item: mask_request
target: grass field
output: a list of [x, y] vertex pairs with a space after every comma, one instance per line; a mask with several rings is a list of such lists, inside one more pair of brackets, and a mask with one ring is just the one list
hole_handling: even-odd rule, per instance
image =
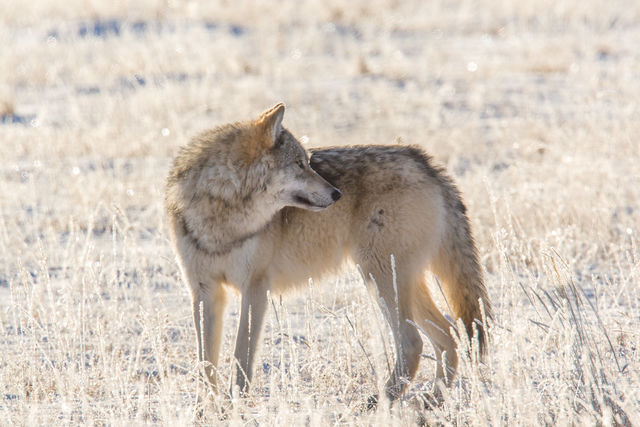
[[[177, 425], [226, 423], [236, 425], [409, 425], [421, 420], [433, 425], [611, 425], [640, 419], [640, 248], [640, 5], [634, 1], [569, 0], [525, 2], [503, 0], [391, 1], [220, 2], [41, 0], [18, 3], [0, 0], [0, 293], [0, 416], [3, 425]], [[284, 125], [312, 146], [403, 142], [421, 145], [454, 175], [467, 203], [496, 317], [489, 327], [490, 351], [484, 364], [462, 359], [459, 380], [447, 391], [444, 406], [428, 411], [420, 410], [415, 396], [430, 389], [434, 366], [430, 347], [425, 346], [422, 367], [405, 400], [368, 413], [361, 404], [382, 388], [394, 357], [389, 330], [355, 270], [315, 282], [294, 296], [272, 296], [252, 395], [231, 401], [210, 394], [200, 381], [188, 291], [182, 282], [169, 244], [163, 209], [164, 180], [173, 154], [196, 132], [219, 123], [249, 118], [282, 99], [289, 106]], [[220, 376], [228, 386], [239, 305], [236, 297], [227, 313]]]

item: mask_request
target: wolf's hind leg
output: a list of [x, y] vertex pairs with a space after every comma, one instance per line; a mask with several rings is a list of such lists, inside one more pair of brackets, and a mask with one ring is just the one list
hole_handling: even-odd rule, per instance
[[363, 263], [364, 273], [372, 275], [378, 290], [380, 307], [392, 329], [397, 357], [394, 369], [385, 387], [388, 398], [392, 401], [401, 395], [415, 375], [419, 366], [423, 343], [417, 328], [410, 322], [411, 316], [411, 300], [412, 296], [410, 291], [411, 283], [410, 278], [400, 272], [397, 272], [397, 286], [394, 286], [392, 269], [388, 260], [386, 263], [376, 262]]
[[[450, 333], [451, 325], [436, 306], [429, 292], [426, 282], [422, 280], [415, 289], [414, 296], [412, 300], [413, 306], [413, 310], [412, 317], [414, 321], [428, 337], [432, 344], [437, 362], [436, 371], [436, 380], [440, 380], [447, 386], [451, 384], [456, 372], [458, 361], [455, 342]], [[442, 397], [437, 387], [434, 387], [434, 393], [437, 399], [441, 399]], [[446, 358], [442, 356], [446, 354]]]

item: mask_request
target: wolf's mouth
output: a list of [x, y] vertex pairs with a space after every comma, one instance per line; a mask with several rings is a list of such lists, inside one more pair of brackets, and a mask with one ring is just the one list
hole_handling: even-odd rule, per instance
[[292, 198], [295, 205], [302, 208], [312, 211], [320, 211], [325, 209], [329, 206], [327, 205], [315, 203], [303, 195], [297, 194]]
[[297, 203], [304, 205], [312, 206], [314, 207], [318, 207], [317, 205], [313, 203], [307, 198], [303, 196], [299, 195], [295, 195], [294, 197], [294, 201]]

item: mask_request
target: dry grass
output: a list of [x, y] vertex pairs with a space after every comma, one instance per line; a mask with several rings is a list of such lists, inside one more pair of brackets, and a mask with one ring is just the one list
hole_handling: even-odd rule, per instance
[[[401, 2], [395, 1], [299, 2], [169, 2], [1, 1], [4, 22], [0, 28], [0, 251], [0, 386], [0, 418], [8, 425], [100, 424], [190, 424], [204, 404], [204, 423], [296, 425], [356, 424], [407, 425], [423, 417], [428, 423], [496, 425], [612, 424], [640, 418], [640, 315], [638, 234], [640, 230], [640, 79], [640, 8], [634, 1], [495, 1]], [[428, 412], [417, 410], [412, 396], [429, 389], [433, 366], [427, 346], [420, 376], [402, 403], [370, 413], [360, 407], [384, 382], [392, 355], [388, 330], [355, 273], [328, 280], [287, 299], [272, 298], [253, 396], [232, 402], [209, 395], [199, 380], [188, 295], [180, 280], [167, 239], [162, 209], [163, 182], [172, 154], [191, 135], [214, 124], [248, 117], [282, 99], [290, 106], [284, 123], [298, 136], [307, 135], [312, 145], [407, 142], [421, 144], [453, 173], [467, 200], [496, 315], [489, 331], [491, 348], [485, 365], [463, 360], [460, 379], [448, 392], [445, 406]], [[220, 376], [228, 382], [238, 302], [228, 312]]]

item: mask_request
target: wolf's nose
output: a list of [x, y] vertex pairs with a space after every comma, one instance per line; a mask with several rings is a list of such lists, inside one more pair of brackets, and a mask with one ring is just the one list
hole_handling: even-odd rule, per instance
[[334, 202], [341, 198], [342, 194], [338, 189], [335, 189], [331, 194], [331, 196]]

